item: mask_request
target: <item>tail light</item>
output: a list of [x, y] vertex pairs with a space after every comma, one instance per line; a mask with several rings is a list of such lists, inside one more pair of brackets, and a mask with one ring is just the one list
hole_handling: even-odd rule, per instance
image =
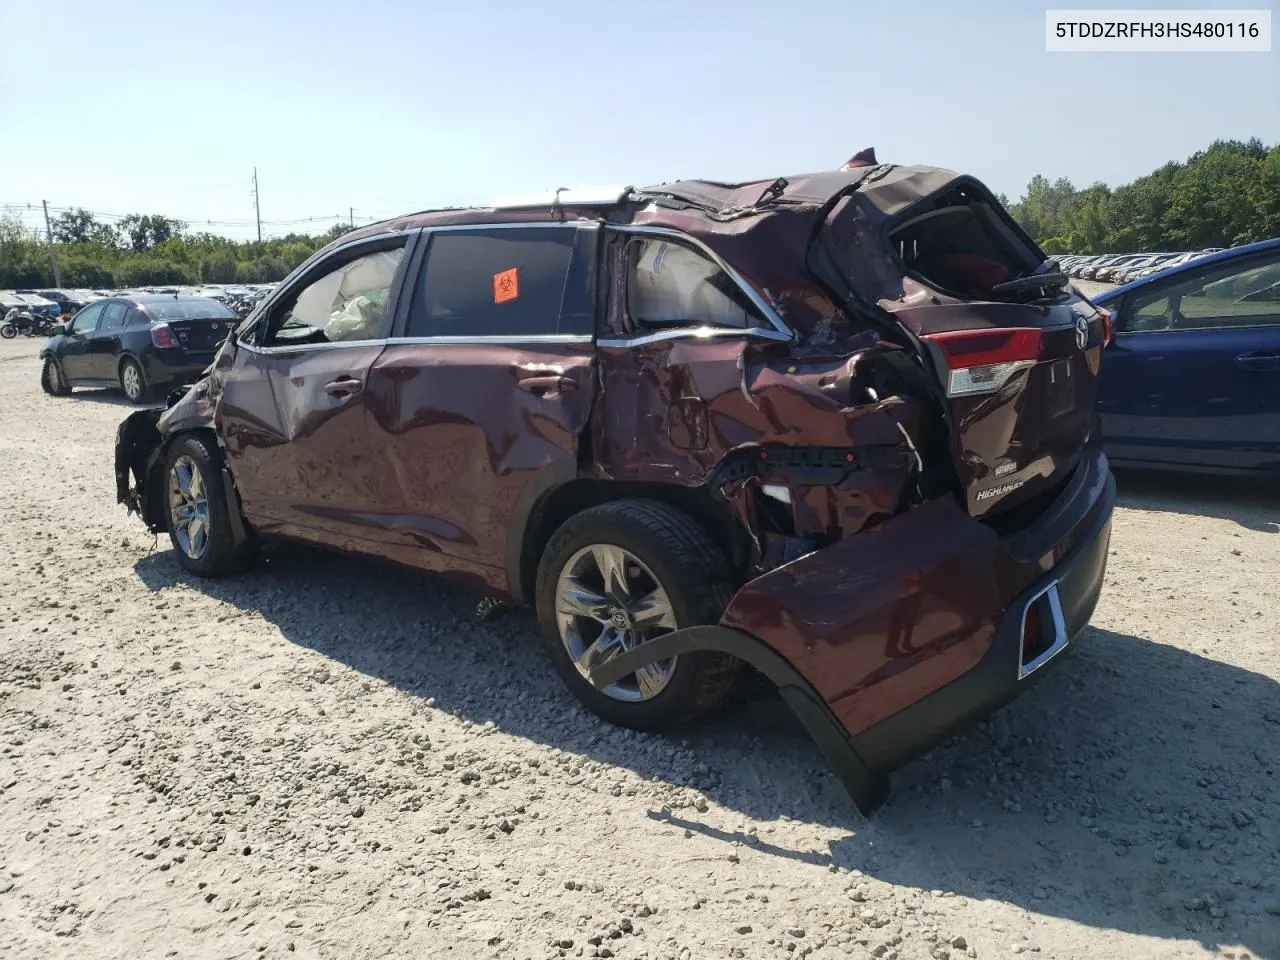
[[154, 346], [161, 349], [174, 347], [178, 345], [176, 339], [167, 323], [161, 322], [152, 325], [150, 329], [150, 337]]
[[1111, 342], [1113, 333], [1112, 314], [1107, 310], [1100, 308], [1096, 308], [1100, 318], [1102, 333], [1102, 345], [1105, 347]]
[[949, 370], [947, 393], [952, 397], [998, 392], [1018, 371], [1034, 366], [1040, 353], [1041, 331], [1037, 328], [988, 328], [977, 330], [965, 330], [925, 335], [923, 339], [934, 345], [942, 352]]

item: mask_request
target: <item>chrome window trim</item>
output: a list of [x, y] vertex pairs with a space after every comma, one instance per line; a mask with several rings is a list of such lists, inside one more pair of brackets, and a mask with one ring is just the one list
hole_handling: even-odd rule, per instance
[[458, 345], [585, 344], [591, 344], [595, 338], [587, 334], [544, 334], [523, 336], [449, 336], [404, 338], [398, 337], [292, 345], [286, 346], [259, 347], [240, 342], [239, 347], [258, 355], [290, 354], [347, 347], [361, 347], [411, 345]]
[[428, 234], [469, 230], [474, 231], [498, 229], [529, 228], [569, 228], [578, 229], [586, 227], [599, 228], [602, 222], [597, 219], [539, 221], [537, 220], [509, 222], [455, 224], [426, 226], [421, 229]]
[[427, 345], [438, 344], [452, 345], [463, 344], [591, 344], [595, 338], [589, 334], [531, 334], [522, 336], [512, 335], [482, 335], [474, 336], [446, 335], [431, 337], [393, 337], [388, 339], [388, 345], [413, 344]]
[[692, 339], [705, 340], [738, 337], [751, 337], [775, 341], [790, 342], [792, 337], [774, 330], [756, 327], [748, 328], [714, 327], [704, 326], [702, 327], [682, 327], [624, 338], [601, 338], [596, 341], [598, 346], [620, 348], [637, 347], [652, 343], [678, 339]]
[[[695, 237], [674, 228], [639, 225], [610, 224], [611, 228], [621, 233], [640, 235], [665, 236], [691, 244], [723, 270], [773, 327], [772, 334], [760, 328], [731, 329], [740, 334], [753, 331], [770, 339], [792, 341], [796, 338], [793, 330], [785, 323], [768, 301], [745, 280], [737, 270], [724, 260], [704, 242]], [[639, 340], [651, 335], [643, 335], [634, 339]]]
[[[1065, 620], [1061, 604], [1058, 581], [1056, 579], [1027, 601], [1023, 608], [1020, 625], [1019, 644], [1019, 668], [1018, 679], [1022, 680], [1043, 666], [1066, 647], [1069, 639], [1066, 632]], [[1049, 603], [1054, 634], [1054, 640], [1047, 649], [1033, 660], [1025, 665], [1021, 663], [1022, 646], [1025, 636], [1026, 620], [1034, 605], [1041, 597], [1046, 597]]]
[[309, 343], [294, 345], [275, 345], [267, 347], [260, 347], [244, 341], [237, 341], [237, 348], [242, 349], [257, 355], [292, 354], [349, 347], [359, 347], [382, 346], [387, 343], [388, 339], [368, 339], [366, 340], [336, 341], [320, 343]]

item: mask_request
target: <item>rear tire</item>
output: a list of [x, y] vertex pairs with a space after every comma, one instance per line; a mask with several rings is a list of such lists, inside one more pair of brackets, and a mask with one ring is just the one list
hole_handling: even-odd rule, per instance
[[253, 562], [254, 542], [238, 544], [231, 528], [227, 492], [223, 479], [221, 455], [212, 439], [202, 434], [192, 433], [180, 436], [172, 443], [166, 457], [163, 496], [166, 524], [175, 555], [182, 566], [197, 576], [212, 578], [243, 571]]
[[7, 339], [12, 339], [16, 337], [17, 333], [16, 327], [11, 323], [5, 323], [0, 326], [0, 337]]
[[72, 392], [57, 362], [51, 357], [46, 357], [41, 375], [41, 386], [46, 393], [52, 396], [67, 396]]
[[139, 405], [145, 404], [150, 401], [152, 391], [140, 364], [136, 360], [127, 357], [119, 364], [118, 377], [122, 391], [131, 403]]
[[[636, 608], [635, 599], [660, 596], [670, 614], [658, 632], [717, 623], [733, 594], [733, 579], [728, 559], [704, 529], [687, 514], [654, 500], [626, 499], [604, 503], [573, 516], [558, 529], [544, 550], [537, 574], [536, 607], [546, 649], [563, 682], [586, 707], [613, 724], [648, 731], [662, 731], [679, 725], [720, 702], [731, 688], [739, 663], [731, 656], [706, 651], [683, 654], [656, 667], [651, 676], [632, 675], [605, 691], [597, 690], [586, 679], [574, 659], [587, 659], [581, 648], [597, 648], [609, 627], [612, 614], [596, 616], [563, 613], [567, 594], [589, 583], [603, 606]], [[592, 558], [598, 548], [624, 558], [634, 589], [632, 603], [621, 602]], [[641, 641], [653, 631], [614, 628], [623, 649]]]

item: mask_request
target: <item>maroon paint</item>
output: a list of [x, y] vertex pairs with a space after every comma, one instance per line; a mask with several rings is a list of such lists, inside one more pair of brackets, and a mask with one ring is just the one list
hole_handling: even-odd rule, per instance
[[440, 556], [431, 561], [431, 566], [446, 569], [454, 559], [470, 562], [485, 577], [489, 591], [508, 596], [505, 562], [509, 531], [524, 487], [539, 473], [564, 462], [576, 469], [579, 437], [584, 430], [595, 393], [592, 343], [468, 344], [396, 344], [393, 340], [370, 369], [368, 389], [369, 426], [376, 471], [387, 478], [396, 498], [376, 520], [397, 544]]
[[883, 524], [770, 571], [744, 585], [729, 604], [721, 623], [757, 637], [782, 654], [820, 693], [852, 735], [858, 733], [968, 672], [984, 656], [1011, 601], [1077, 547], [1103, 507], [1102, 493], [1108, 475], [1089, 460], [1095, 472], [1062, 496], [1055, 508], [1015, 537], [999, 537], [990, 526], [969, 516], [952, 496], [939, 498], [893, 518]]
[[[230, 370], [222, 380], [215, 419], [247, 518], [266, 533], [279, 523], [302, 529], [323, 543], [344, 548], [367, 539], [379, 544], [383, 538], [360, 519], [363, 513], [376, 509], [388, 490], [373, 461], [366, 424], [363, 385], [370, 366], [383, 348], [379, 344], [339, 346], [329, 349], [257, 353], [240, 347]], [[351, 383], [353, 392], [340, 392], [333, 385]]]
[[[935, 401], [884, 377], [884, 359], [904, 346], [849, 318], [809, 269], [807, 258], [816, 231], [826, 230], [855, 293], [898, 318], [909, 333], [1034, 323], [1045, 328], [1044, 358], [1070, 357], [1076, 405], [1071, 415], [1048, 417], [1042, 385], [951, 403], [954, 454], [968, 497], [941, 496], [901, 513], [912, 465], [909, 459], [868, 464], [835, 485], [791, 488], [797, 534], [823, 547], [791, 561], [777, 541], [765, 545], [721, 621], [773, 646], [811, 682], [851, 733], [861, 731], [968, 671], [982, 658], [1011, 599], [1073, 548], [1106, 477], [1094, 478], [1014, 534], [1003, 537], [982, 521], [974, 488], [1006, 454], [1030, 479], [1022, 499], [1050, 490], [1092, 441], [1092, 408], [1099, 350], [1070, 351], [1067, 314], [1025, 305], [956, 303], [904, 275], [882, 238], [883, 225], [922, 195], [951, 182], [945, 172], [880, 167], [861, 154], [846, 170], [793, 178], [785, 194], [793, 204], [726, 218], [658, 206], [508, 211], [442, 211], [406, 217], [346, 235], [341, 242], [403, 229], [459, 224], [583, 219], [662, 226], [687, 232], [729, 262], [799, 335], [795, 343], [763, 342], [743, 336], [674, 339], [641, 345], [404, 343], [267, 354], [224, 348], [210, 379], [165, 415], [162, 431], [211, 420], [223, 441], [247, 518], [262, 532], [306, 538], [449, 574], [495, 594], [509, 595], [509, 541], [533, 484], [550, 470], [606, 479], [698, 487], [729, 452], [757, 443], [899, 451], [939, 416]], [[756, 202], [770, 181], [728, 187], [696, 182], [649, 189], [705, 198], [723, 210]], [[608, 329], [625, 337], [620, 243], [614, 245]], [[727, 489], [734, 509], [755, 535], [757, 480]], [[349, 375], [363, 390], [335, 398], [325, 386]], [[877, 185], [827, 206], [825, 201], [864, 178]], [[589, 436], [592, 462], [583, 462], [580, 439]]]

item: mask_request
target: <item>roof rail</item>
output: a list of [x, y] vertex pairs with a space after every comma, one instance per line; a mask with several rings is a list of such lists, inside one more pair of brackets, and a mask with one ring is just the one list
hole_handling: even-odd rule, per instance
[[615, 206], [625, 202], [631, 191], [631, 187], [615, 186], [596, 186], [590, 187], [560, 188], [554, 191], [502, 197], [497, 199], [488, 206], [493, 209], [507, 209], [533, 207], [573, 206]]

